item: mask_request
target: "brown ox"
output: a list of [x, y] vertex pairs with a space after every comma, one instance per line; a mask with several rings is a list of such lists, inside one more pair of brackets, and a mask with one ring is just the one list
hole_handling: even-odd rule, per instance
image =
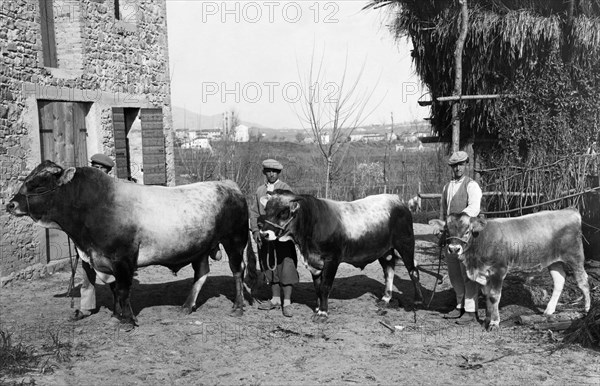
[[[565, 274], [563, 263], [572, 269], [578, 285], [584, 295], [586, 312], [590, 307], [590, 294], [587, 274], [584, 269], [584, 257], [581, 236], [581, 216], [574, 208], [555, 211], [544, 211], [520, 217], [491, 219], [472, 218], [465, 214], [450, 214], [445, 225], [449, 254], [458, 254], [461, 261], [465, 264], [468, 277], [482, 285], [487, 299], [486, 318], [486, 326], [488, 330], [498, 328], [500, 320], [498, 307], [500, 299], [503, 281], [509, 268], [518, 268], [527, 270], [548, 268], [554, 283], [552, 295], [544, 314], [549, 315], [554, 313], [565, 282]], [[444, 229], [444, 223], [439, 220], [430, 221], [440, 230]]]

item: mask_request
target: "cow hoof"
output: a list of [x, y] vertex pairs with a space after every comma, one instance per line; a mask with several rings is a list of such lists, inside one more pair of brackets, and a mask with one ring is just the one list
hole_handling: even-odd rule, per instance
[[389, 301], [386, 301], [382, 299], [381, 299], [376, 302], [377, 307], [385, 309], [390, 307], [390, 305]]
[[139, 325], [133, 321], [120, 320], [119, 328], [121, 331], [128, 332], [134, 330], [135, 327]]
[[500, 329], [500, 328], [499, 324], [493, 324], [491, 323], [487, 326], [486, 331], [490, 332], [499, 331]]
[[230, 312], [229, 316], [236, 317], [242, 317], [243, 315], [243, 309], [241, 308], [235, 308]]
[[180, 312], [184, 314], [184, 315], [188, 315], [192, 313], [193, 309], [193, 307], [185, 306], [185, 305], [181, 307]]
[[328, 316], [325, 314], [314, 314], [311, 319], [313, 323], [324, 323], [328, 320]]
[[134, 328], [138, 326], [137, 319], [134, 317], [125, 317], [121, 315], [117, 315], [117, 316], [113, 315], [114, 318], [117, 318], [117, 324], [119, 329], [125, 331], [130, 331], [134, 329]]

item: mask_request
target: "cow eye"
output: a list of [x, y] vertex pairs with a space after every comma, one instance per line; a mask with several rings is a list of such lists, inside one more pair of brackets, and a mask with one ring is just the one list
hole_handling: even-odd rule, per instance
[[48, 187], [40, 185], [36, 186], [31, 189], [34, 193], [41, 193], [45, 192], [49, 190]]

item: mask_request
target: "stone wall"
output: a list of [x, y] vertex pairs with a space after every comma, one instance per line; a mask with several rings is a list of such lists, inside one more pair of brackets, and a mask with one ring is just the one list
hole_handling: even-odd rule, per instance
[[163, 108], [167, 161], [167, 184], [174, 185], [174, 167], [166, 22], [166, 0], [119, 1], [128, 11], [125, 19], [115, 20], [114, 0], [55, 0], [53, 4], [54, 22], [58, 68], [44, 67], [39, 0], [12, 0], [0, 2], [0, 167], [1, 209], [0, 214], [0, 278], [13, 276], [37, 263], [46, 264], [46, 255], [41, 252], [39, 227], [34, 227], [30, 218], [18, 219], [8, 215], [3, 209], [20, 185], [23, 178], [41, 161], [37, 99], [88, 102], [92, 107], [86, 119], [88, 126], [88, 156], [92, 152], [104, 152], [114, 156], [114, 146], [111, 109], [115, 107]]

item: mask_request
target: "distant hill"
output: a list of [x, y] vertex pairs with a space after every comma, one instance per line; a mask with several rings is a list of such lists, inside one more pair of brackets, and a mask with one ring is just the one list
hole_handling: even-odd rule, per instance
[[[222, 114], [217, 114], [208, 116], [196, 113], [178, 106], [172, 106], [173, 125], [175, 129], [181, 129], [186, 128], [192, 130], [213, 130], [222, 126]], [[264, 140], [274, 140], [295, 142], [298, 134], [310, 136], [304, 129], [282, 128], [273, 128], [265, 126], [259, 123], [249, 122], [242, 120], [240, 123], [249, 127], [251, 136], [263, 135]], [[430, 123], [422, 121], [416, 121], [414, 122], [404, 122], [396, 123], [393, 129], [395, 134], [407, 134], [417, 132], [430, 132]], [[365, 125], [354, 130], [354, 134], [376, 134], [389, 133], [392, 125], [373, 125]]]
[[[209, 116], [196, 113], [178, 106], [172, 106], [172, 113], [173, 125], [175, 129], [181, 129], [186, 128], [192, 130], [213, 130], [222, 126], [222, 121], [223, 119], [222, 114], [209, 115]], [[250, 127], [254, 127], [262, 129], [266, 129], [266, 127], [257, 123], [247, 122], [242, 119], [240, 123]]]

